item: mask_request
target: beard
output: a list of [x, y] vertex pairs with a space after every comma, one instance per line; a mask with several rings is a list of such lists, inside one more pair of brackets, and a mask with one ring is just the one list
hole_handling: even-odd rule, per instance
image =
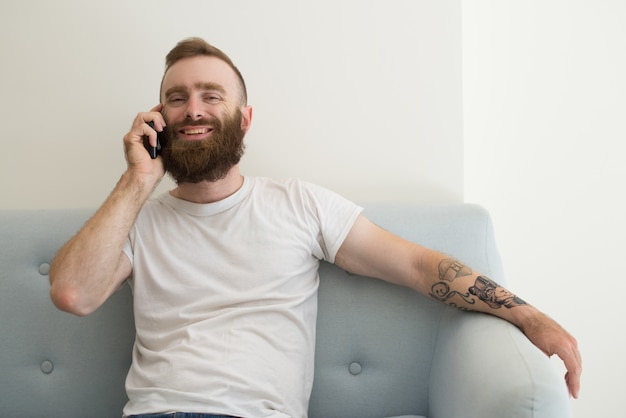
[[[222, 122], [217, 119], [204, 119], [192, 122], [183, 122], [165, 127], [161, 152], [164, 168], [178, 184], [183, 183], [198, 183], [204, 181], [214, 182], [225, 178], [232, 167], [238, 164], [244, 153], [245, 146], [243, 140], [245, 133], [241, 127], [242, 113], [237, 108], [233, 115], [226, 116]], [[192, 126], [195, 125], [211, 125], [213, 129], [212, 133], [207, 138], [200, 140], [186, 140], [178, 138], [178, 129], [182, 126]]]

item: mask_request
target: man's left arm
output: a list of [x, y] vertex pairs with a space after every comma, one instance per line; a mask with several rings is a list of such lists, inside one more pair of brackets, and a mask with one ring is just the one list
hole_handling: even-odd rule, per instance
[[555, 321], [492, 280], [451, 257], [403, 239], [380, 228], [361, 215], [357, 220], [339, 250], [335, 258], [335, 264], [352, 273], [380, 279], [411, 288], [433, 299], [459, 309], [488, 313], [504, 319], [517, 326], [540, 349], [549, 356], [556, 354], [562, 359], [567, 370], [565, 378], [571, 396], [578, 397], [582, 367], [581, 359], [576, 340]]

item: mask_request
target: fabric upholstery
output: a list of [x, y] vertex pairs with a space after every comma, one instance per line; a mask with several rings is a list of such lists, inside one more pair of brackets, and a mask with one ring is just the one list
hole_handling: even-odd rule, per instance
[[[440, 418], [499, 418], [504, 417], [549, 418], [572, 417], [564, 381], [550, 360], [537, 349], [512, 325], [487, 315], [461, 312], [434, 302], [410, 290], [372, 279], [351, 275], [330, 264], [322, 263], [317, 332], [316, 373], [309, 411], [310, 418], [400, 418], [417, 417]], [[48, 265], [60, 246], [76, 233], [93, 211], [88, 209], [35, 211], [0, 211], [0, 336], [2, 343], [0, 354], [0, 410], [3, 416], [26, 417], [49, 416], [83, 417], [88, 410], [93, 417], [119, 416], [126, 399], [124, 384], [134, 338], [131, 291], [126, 285], [91, 316], [80, 318], [58, 311], [49, 300]], [[498, 282], [505, 283], [489, 214], [480, 207], [462, 204], [447, 206], [366, 206], [365, 215], [383, 227], [406, 238], [452, 255]]]

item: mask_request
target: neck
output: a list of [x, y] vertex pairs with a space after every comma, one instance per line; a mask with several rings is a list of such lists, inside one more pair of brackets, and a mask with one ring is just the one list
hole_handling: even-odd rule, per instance
[[239, 165], [234, 165], [225, 178], [214, 182], [205, 181], [197, 183], [181, 183], [169, 193], [173, 196], [179, 199], [201, 204], [212, 203], [225, 199], [240, 189], [243, 184], [243, 178], [239, 170]]

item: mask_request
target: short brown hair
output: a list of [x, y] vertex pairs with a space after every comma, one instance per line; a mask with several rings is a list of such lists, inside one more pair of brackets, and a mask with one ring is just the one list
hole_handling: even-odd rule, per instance
[[198, 37], [192, 37], [181, 41], [167, 54], [165, 62], [165, 69], [164, 74], [177, 62], [183, 59], [198, 56], [206, 56], [218, 58], [224, 62], [233, 69], [239, 80], [241, 89], [241, 101], [242, 105], [247, 105], [247, 90], [245, 82], [242, 75], [238, 69], [234, 64], [228, 55], [221, 50]]

